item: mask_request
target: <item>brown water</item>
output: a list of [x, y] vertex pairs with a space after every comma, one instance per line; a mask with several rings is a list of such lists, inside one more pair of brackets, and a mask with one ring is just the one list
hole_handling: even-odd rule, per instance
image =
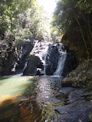
[[41, 118], [41, 111], [38, 107], [35, 101], [30, 98], [25, 100], [19, 101], [21, 102], [14, 100], [16, 99], [10, 98], [12, 99], [8, 99], [2, 102], [2, 104], [0, 106], [0, 122], [40, 122]]

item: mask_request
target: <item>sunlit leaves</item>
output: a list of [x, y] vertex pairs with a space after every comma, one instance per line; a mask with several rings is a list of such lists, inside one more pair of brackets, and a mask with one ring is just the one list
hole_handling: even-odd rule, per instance
[[[26, 0], [28, 1], [24, 0], [0, 0], [0, 19], [3, 23], [7, 23], [7, 26], [4, 32], [5, 34], [5, 31], [14, 31], [12, 30], [16, 28], [16, 24], [17, 20], [19, 14], [25, 11], [30, 7], [31, 7], [31, 1], [33, 0]], [[2, 28], [4, 27], [0, 26], [1, 30], [0, 28], [0, 35], [2, 35]]]

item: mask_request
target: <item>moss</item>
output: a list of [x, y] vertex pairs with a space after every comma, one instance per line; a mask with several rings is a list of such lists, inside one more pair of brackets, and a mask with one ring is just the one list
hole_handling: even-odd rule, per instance
[[72, 81], [73, 81], [73, 85], [76, 86], [86, 88], [91, 87], [92, 89], [91, 85], [92, 87], [91, 83], [92, 85], [92, 60], [85, 60], [84, 62], [80, 63], [80, 64], [75, 70], [71, 72], [67, 78]]

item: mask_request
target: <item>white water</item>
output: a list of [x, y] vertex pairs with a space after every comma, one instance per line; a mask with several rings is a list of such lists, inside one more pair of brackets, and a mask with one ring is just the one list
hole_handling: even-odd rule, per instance
[[53, 43], [51, 42], [43, 41], [39, 42], [38, 40], [35, 40], [35, 44], [33, 50], [32, 49], [31, 54], [39, 57], [42, 62], [44, 66], [43, 74], [47, 74], [45, 73], [45, 69], [46, 63], [45, 65], [46, 57], [49, 45]]
[[[42, 71], [44, 75], [46, 75], [45, 71], [47, 70], [45, 70], [46, 66], [46, 58], [48, 50], [50, 44], [52, 44], [52, 42], [43, 41], [39, 42], [38, 40], [35, 40], [35, 44], [33, 49], [30, 54], [33, 55], [38, 56], [43, 63], [44, 67], [44, 70]], [[66, 59], [67, 54], [65, 50], [64, 52], [62, 49], [62, 45], [63, 44], [59, 45], [58, 49], [61, 56], [60, 55], [58, 63], [57, 68], [53, 75], [55, 77], [61, 78], [62, 77], [62, 73], [64, 68], [64, 64]], [[27, 64], [25, 64], [24, 70], [25, 68]]]
[[64, 65], [67, 55], [67, 53], [65, 52], [63, 53], [62, 53], [59, 59], [56, 71], [54, 72], [54, 76], [61, 77], [62, 77], [63, 69], [64, 69]]
[[43, 41], [39, 42], [37, 39], [35, 42], [35, 44], [33, 50], [31, 52], [32, 55], [35, 55], [39, 57], [42, 61], [44, 63], [45, 58], [44, 60], [43, 58], [46, 54], [48, 50], [48, 45], [52, 43], [50, 42]]

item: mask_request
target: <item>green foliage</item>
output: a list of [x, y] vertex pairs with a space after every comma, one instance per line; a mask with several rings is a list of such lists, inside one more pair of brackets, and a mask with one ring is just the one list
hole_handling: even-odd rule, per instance
[[37, 4], [36, 0], [20, 0], [22, 1], [18, 0], [17, 1], [15, 0], [4, 0], [0, 1], [0, 36], [2, 40], [5, 36], [6, 31], [7, 32], [12, 33], [16, 36], [16, 39], [22, 38], [21, 39], [28, 37], [26, 36], [33, 38], [37, 38], [42, 39], [44, 35], [45, 36], [48, 36], [49, 32], [48, 27], [48, 19], [47, 17], [43, 15], [43, 9]]
[[64, 35], [62, 39], [62, 41], [67, 41], [68, 39], [68, 46], [72, 44], [73, 49], [74, 48], [76, 47], [77, 53], [80, 50], [84, 51], [81, 53], [84, 53], [85, 50], [85, 54], [81, 54], [82, 55], [86, 55], [84, 56], [88, 58], [91, 57], [92, 45], [91, 41], [92, 39], [92, 2], [90, 0], [86, 1], [88, 0], [59, 0], [59, 2], [58, 2], [56, 10], [54, 14], [53, 26], [57, 27], [59, 32], [62, 32]]
[[72, 1], [66, 0], [60, 0], [57, 5], [57, 6], [56, 10], [54, 14], [54, 18], [53, 25], [57, 26], [58, 28], [64, 30], [62, 31], [66, 30], [65, 31], [70, 27], [72, 23], [76, 21], [76, 17], [78, 19], [82, 18], [82, 20], [85, 15], [83, 14], [90, 13], [92, 12], [92, 2], [89, 0], [90, 1], [82, 0], [70, 0]]
[[1, 24], [0, 29], [0, 36], [4, 35], [6, 31], [11, 31], [12, 32], [16, 27], [17, 22], [17, 18], [19, 14], [20, 13], [24, 11], [30, 7], [31, 5], [31, 0], [25, 1], [27, 0], [20, 0], [22, 1], [18, 0], [17, 1], [15, 0], [4, 0], [0, 1], [0, 26]]

